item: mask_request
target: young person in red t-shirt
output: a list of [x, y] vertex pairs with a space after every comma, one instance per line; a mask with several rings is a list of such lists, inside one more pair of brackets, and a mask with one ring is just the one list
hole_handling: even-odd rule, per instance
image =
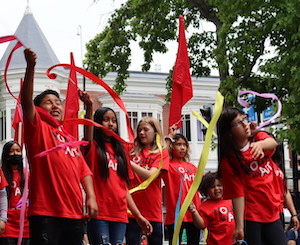
[[[88, 233], [89, 239], [92, 245], [105, 244], [111, 244], [113, 245], [122, 244], [125, 236], [126, 228], [128, 221], [127, 208], [132, 212], [136, 220], [146, 234], [150, 234], [152, 229], [151, 225], [141, 214], [137, 208], [127, 188], [129, 181], [131, 170], [127, 156], [129, 151], [125, 152], [123, 144], [99, 127], [86, 127], [85, 132], [85, 137], [90, 143], [84, 150], [85, 154], [85, 158], [94, 175], [94, 184], [97, 202], [100, 211], [97, 217], [88, 222]], [[94, 121], [115, 133], [119, 135], [117, 116], [111, 108], [103, 107], [96, 110], [94, 116]], [[92, 119], [92, 102], [86, 92], [81, 92], [80, 96], [86, 107], [86, 119]]]
[[194, 203], [190, 203], [189, 210], [192, 214], [193, 219], [195, 226], [201, 229], [207, 228], [208, 232], [207, 241], [207, 245], [232, 245], [234, 241], [233, 240], [233, 235], [235, 228], [235, 222], [233, 213], [233, 209], [231, 200], [223, 200], [223, 189], [221, 180], [217, 178], [217, 173], [208, 172], [204, 176], [200, 186], [200, 192], [206, 197], [206, 201], [201, 204], [200, 208], [197, 208]]
[[234, 240], [246, 240], [249, 245], [255, 245], [268, 244], [281, 245], [286, 243], [283, 228], [279, 216], [279, 212], [281, 201], [279, 187], [275, 174], [276, 165], [271, 158], [273, 151], [269, 151], [275, 149], [278, 145], [274, 138], [262, 131], [256, 133], [251, 140], [251, 129], [246, 116], [242, 110], [232, 107], [226, 107], [223, 111], [218, 121], [218, 133], [219, 169], [222, 179], [224, 195], [224, 199], [232, 199], [233, 203], [236, 222], [236, 228], [234, 234]]
[[[131, 155], [131, 165], [134, 172], [134, 178], [131, 182], [131, 187], [135, 187], [157, 172], [160, 166], [161, 158], [161, 154], [156, 142], [156, 134], [161, 135], [161, 145], [164, 146], [164, 141], [162, 137], [162, 132], [160, 124], [157, 119], [150, 117], [141, 119], [137, 126], [137, 135], [134, 141], [134, 146]], [[149, 220], [153, 228], [152, 234], [147, 237], [149, 245], [161, 245], [163, 238], [162, 198], [161, 175], [169, 169], [169, 156], [167, 150], [163, 148], [162, 155], [163, 164], [159, 174], [146, 189], [137, 191], [132, 194], [133, 199], [143, 216], [148, 220]], [[126, 234], [126, 245], [140, 245], [142, 234], [141, 230], [134, 219], [130, 216]]]
[[[165, 138], [166, 144], [168, 147], [170, 158], [170, 164], [168, 174], [164, 175], [163, 178], [165, 184], [166, 206], [166, 213], [165, 224], [168, 230], [169, 244], [172, 245], [173, 233], [174, 233], [175, 213], [178, 200], [180, 193], [180, 187], [182, 191], [181, 194], [180, 206], [182, 204], [194, 180], [197, 170], [196, 166], [189, 162], [189, 150], [190, 150], [188, 141], [184, 135], [180, 134], [176, 134], [176, 125], [170, 127], [170, 131], [169, 135]], [[187, 238], [187, 244], [190, 245], [199, 244], [200, 236], [200, 230], [193, 223], [193, 219], [191, 214], [188, 211], [184, 216], [180, 234], [180, 242], [182, 238], [182, 232], [184, 228], [186, 230]], [[201, 202], [199, 193], [196, 193], [193, 199], [193, 201], [197, 207], [200, 206]]]
[[[2, 153], [2, 169], [8, 184], [7, 188], [6, 186], [8, 201], [8, 221], [6, 224], [5, 231], [0, 238], [0, 245], [5, 244], [17, 245], [18, 241], [19, 234], [20, 228], [21, 200], [23, 193], [24, 189], [25, 179], [23, 165], [22, 149], [18, 142], [13, 141], [9, 141], [4, 145]], [[29, 245], [29, 231], [28, 210], [28, 206], [26, 205], [25, 215], [24, 220], [24, 227], [23, 234], [22, 245]]]
[[21, 93], [21, 102], [23, 110], [24, 130], [24, 138], [30, 169], [29, 217], [30, 229], [30, 245], [81, 245], [84, 231], [83, 226], [83, 200], [81, 184], [86, 193], [86, 207], [89, 217], [92, 218], [97, 215], [98, 210], [93, 187], [92, 173], [85, 161], [78, 146], [68, 146], [64, 149], [53, 151], [42, 157], [35, 157], [38, 153], [48, 150], [71, 141], [72, 137], [65, 131], [61, 125], [63, 119], [64, 111], [58, 92], [51, 90], [47, 90], [36, 96], [33, 102], [34, 73], [36, 62], [36, 54], [28, 48], [24, 52], [27, 65]]

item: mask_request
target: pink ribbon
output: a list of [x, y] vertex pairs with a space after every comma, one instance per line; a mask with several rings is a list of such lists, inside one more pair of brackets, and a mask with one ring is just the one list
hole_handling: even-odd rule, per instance
[[19, 48], [23, 46], [25, 47], [20, 40], [16, 37], [12, 35], [8, 36], [6, 36], [0, 37], [0, 43], [8, 42], [12, 41], [17, 40], [17, 42], [13, 49], [12, 50], [9, 55], [5, 66], [4, 75], [4, 80], [6, 87], [8, 91], [15, 100], [19, 101], [19, 99], [14, 96], [11, 91], [8, 85], [7, 78], [7, 74], [8, 68], [10, 64], [12, 57], [13, 53]]
[[276, 113], [268, 120], [257, 127], [256, 129], [260, 129], [264, 127], [269, 124], [278, 117], [280, 116], [282, 108], [282, 105], [280, 101], [276, 95], [275, 94], [267, 93], [263, 93], [261, 94], [254, 91], [248, 90], [243, 91], [239, 92], [237, 99], [240, 105], [247, 108], [250, 107], [250, 104], [246, 101], [241, 98], [242, 95], [247, 94], [252, 94], [256, 96], [268, 99], [275, 99], [278, 103], [278, 109]]
[[21, 207], [20, 216], [20, 220], [19, 229], [20, 227], [18, 241], [17, 245], [21, 245], [23, 236], [24, 227], [25, 215], [27, 203], [28, 197], [28, 183], [29, 167], [27, 157], [26, 158], [26, 162], [25, 169], [24, 173], [25, 181], [22, 198], [21, 199]]

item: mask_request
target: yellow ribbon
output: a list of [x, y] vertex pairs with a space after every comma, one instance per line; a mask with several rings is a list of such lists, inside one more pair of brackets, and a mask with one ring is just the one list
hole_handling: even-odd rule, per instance
[[[192, 113], [207, 129], [209, 125], [209, 124], [202, 116], [195, 111], [193, 109]], [[217, 135], [213, 130], [213, 134], [216, 138], [217, 136]]]
[[137, 191], [146, 189], [152, 182], [160, 173], [161, 169], [163, 165], [163, 156], [162, 152], [161, 137], [159, 134], [156, 134], [156, 143], [159, 149], [161, 156], [159, 167], [156, 172], [147, 179], [144, 181], [139, 185], [134, 188], [130, 189], [129, 192], [131, 194]]
[[78, 118], [84, 118], [85, 114], [86, 114], [86, 110], [83, 110], [79, 113]]
[[203, 175], [206, 165], [210, 148], [211, 139], [213, 134], [213, 131], [220, 116], [222, 110], [224, 99], [220, 92], [217, 92], [214, 111], [214, 114], [212, 119], [208, 126], [207, 130], [206, 137], [201, 155], [198, 166], [194, 181], [182, 205], [176, 225], [174, 232], [172, 243], [172, 245], [176, 245], [176, 244], [178, 240], [180, 230], [182, 223], [183, 218], [188, 208], [188, 207], [192, 200], [202, 180]]

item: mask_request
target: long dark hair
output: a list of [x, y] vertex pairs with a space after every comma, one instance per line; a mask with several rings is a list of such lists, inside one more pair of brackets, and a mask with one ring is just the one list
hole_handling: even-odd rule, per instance
[[244, 160], [239, 148], [231, 134], [232, 122], [238, 115], [246, 115], [241, 109], [233, 107], [225, 107], [219, 119], [217, 124], [218, 142], [218, 160], [219, 164], [218, 169], [218, 174], [221, 178], [221, 163], [224, 158], [227, 157], [230, 165], [237, 176], [239, 173], [236, 164], [239, 163], [242, 168], [248, 174], [250, 174], [250, 171], [243, 163]]
[[[99, 162], [100, 162], [99, 166], [100, 172], [100, 176], [105, 179], [109, 178], [109, 173], [107, 157], [106, 152], [107, 150], [105, 145], [104, 136], [104, 132], [101, 128], [95, 127], [94, 128], [94, 133], [93, 137], [98, 147]], [[113, 137], [111, 137], [111, 143], [116, 155], [118, 163], [117, 168], [117, 173], [121, 178], [125, 179], [127, 183], [129, 183], [128, 168], [128, 159], [125, 154], [123, 145], [116, 139]], [[103, 124], [103, 120], [104, 114], [108, 111], [112, 111], [115, 115], [117, 120], [117, 118], [116, 113], [110, 108], [106, 107], [102, 107], [97, 110], [96, 111], [94, 115], [94, 121], [102, 125]], [[118, 122], [116, 120], [117, 128], [115, 132], [115, 133], [119, 135]]]
[[[21, 147], [18, 142], [14, 141], [9, 141], [3, 146], [2, 157], [1, 156], [2, 162], [2, 169], [5, 177], [8, 183], [8, 185], [6, 188], [8, 196], [9, 198], [12, 191], [13, 171], [12, 167], [11, 169], [11, 164], [8, 163], [7, 158], [8, 158], [11, 147], [15, 144], [19, 146], [21, 149]], [[21, 162], [20, 162], [17, 167], [18, 172], [20, 175], [21, 179], [20, 183], [21, 193], [23, 193], [24, 186], [25, 182], [23, 167], [23, 163]]]

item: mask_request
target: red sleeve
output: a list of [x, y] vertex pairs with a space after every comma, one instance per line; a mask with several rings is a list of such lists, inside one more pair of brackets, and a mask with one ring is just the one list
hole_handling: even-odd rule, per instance
[[2, 189], [6, 187], [7, 186], [8, 186], [7, 180], [6, 179], [2, 170], [2, 168], [0, 168], [0, 189]]
[[239, 176], [236, 175], [229, 163], [229, 160], [225, 157], [224, 157], [221, 163], [222, 184], [223, 186], [223, 195], [224, 199], [231, 199], [237, 197], [245, 196], [244, 189], [244, 185], [242, 181], [243, 170], [241, 169], [238, 170], [239, 174]]

